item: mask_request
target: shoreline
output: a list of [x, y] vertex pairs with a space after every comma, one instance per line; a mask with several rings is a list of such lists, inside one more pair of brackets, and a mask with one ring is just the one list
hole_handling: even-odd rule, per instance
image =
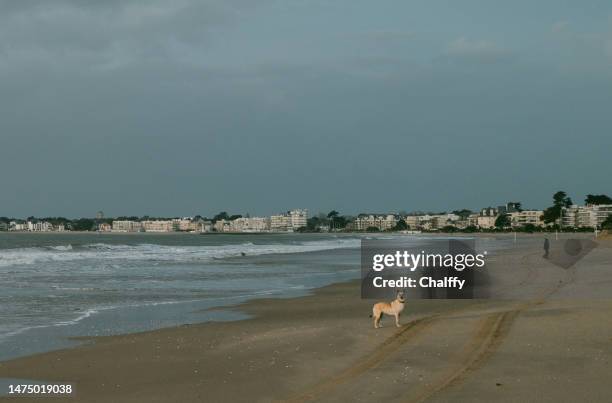
[[[384, 328], [374, 331], [369, 315], [373, 301], [360, 299], [360, 279], [312, 289], [310, 295], [293, 298], [257, 298], [220, 310], [245, 312], [250, 318], [226, 322], [196, 323], [112, 336], [79, 338], [91, 343], [0, 362], [0, 377], [70, 383], [76, 386], [76, 399], [95, 402], [202, 401], [342, 401], [358, 395], [363, 401], [420, 401], [426, 398], [434, 401], [463, 400], [488, 402], [500, 398], [507, 401], [528, 399], [533, 388], [546, 389], [547, 402], [570, 397], [587, 396], [596, 402], [598, 395], [612, 392], [604, 380], [612, 375], [612, 369], [604, 364], [612, 359], [612, 347], [604, 340], [612, 329], [606, 318], [612, 313], [612, 299], [594, 300], [587, 298], [575, 300], [507, 301], [485, 300], [410, 300], [399, 330], [392, 326], [392, 317], [383, 319]], [[536, 283], [538, 272], [550, 270], [541, 257], [539, 245], [534, 243], [528, 250], [509, 250], [499, 255], [499, 264], [511, 268], [521, 264], [533, 267], [524, 280]], [[590, 267], [606, 267], [610, 260], [610, 244], [601, 242], [603, 247], [585, 263]], [[578, 357], [583, 357], [581, 374], [567, 371]], [[578, 389], [571, 379], [579, 379], [583, 386]], [[46, 397], [51, 401], [65, 401], [63, 397]], [[597, 349], [597, 360], [592, 359], [593, 349]], [[545, 364], [546, 370], [537, 372]]]
[[[349, 355], [358, 357], [366, 347], [368, 352], [375, 351], [376, 345], [365, 347], [370, 342], [381, 343], [396, 332], [389, 319], [385, 320], [386, 327], [375, 333], [370, 332], [371, 322], [368, 316], [372, 301], [359, 299], [360, 279], [332, 284], [314, 289], [306, 296], [282, 298], [257, 298], [232, 306], [211, 308], [211, 310], [240, 312], [246, 314], [246, 318], [222, 322], [216, 321], [186, 324], [147, 331], [107, 336], [86, 336], [72, 338], [83, 344], [0, 362], [0, 378], [19, 378], [52, 383], [69, 382], [76, 386], [77, 397], [87, 396], [88, 401], [100, 401], [115, 400], [118, 385], [97, 382], [113, 375], [114, 360], [133, 356], [122, 364], [136, 365], [145, 379], [154, 374], [163, 378], [170, 375], [175, 369], [159, 372], [159, 366], [152, 373], [147, 371], [148, 364], [162, 363], [169, 358], [158, 354], [174, 353], [181, 350], [194, 350], [205, 353], [223, 346], [222, 350], [231, 354], [224, 358], [232, 361], [232, 350], [243, 342], [256, 342], [261, 340], [266, 353], [257, 352], [254, 356], [268, 363], [259, 365], [269, 374], [270, 366], [275, 376], [281, 376], [290, 370], [295, 363], [281, 363], [280, 355], [297, 340], [311, 347], [290, 347], [288, 351], [298, 353], [302, 348], [309, 354], [321, 347], [320, 357], [330, 356], [340, 351], [348, 353], [347, 347], [357, 342], [361, 346]], [[481, 305], [480, 301], [455, 301], [445, 300], [431, 301], [413, 300], [413, 311], [404, 322], [408, 323], [462, 307]], [[353, 327], [357, 320], [368, 330], [366, 337], [369, 341], [363, 345], [363, 336], [355, 332], [355, 339], [343, 330], [346, 325]], [[226, 363], [224, 359], [217, 359], [214, 364], [209, 364], [201, 370], [218, 373], [217, 367]], [[134, 372], [118, 370], [120, 382], [131, 383], [126, 379]], [[248, 370], [243, 380], [255, 388], [258, 378], [252, 378]], [[197, 369], [193, 374], [185, 375], [187, 381], [198, 383]], [[339, 322], [328, 329], [315, 324], [320, 321], [330, 323]], [[101, 363], [107, 369], [99, 372], [92, 363]], [[328, 342], [321, 343], [319, 339], [327, 334], [333, 335]], [[247, 396], [236, 396], [229, 400], [248, 401]], [[219, 375], [231, 377], [235, 374], [231, 369]], [[220, 391], [217, 397], [225, 399], [227, 391]], [[203, 364], [201, 360], [194, 358], [194, 362], [188, 365]], [[343, 358], [334, 367], [340, 367], [345, 363]], [[241, 348], [239, 353], [248, 353], [249, 348]], [[78, 375], [84, 371], [90, 373], [84, 378]], [[150, 361], [147, 365], [141, 366], [140, 360]], [[289, 392], [279, 385], [278, 391]], [[105, 358], [108, 354], [113, 358], [110, 362]], [[276, 325], [281, 323], [283, 327], [278, 331]], [[221, 380], [219, 385], [227, 384], [227, 380]], [[325, 309], [331, 304], [335, 305], [333, 309]], [[124, 401], [141, 401], [129, 398]], [[150, 401], [151, 394], [143, 401]], [[0, 396], [0, 401], [9, 398]], [[188, 402], [193, 397], [185, 397]]]

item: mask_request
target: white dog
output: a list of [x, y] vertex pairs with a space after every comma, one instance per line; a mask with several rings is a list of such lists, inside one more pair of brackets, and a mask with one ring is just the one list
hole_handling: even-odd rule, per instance
[[380, 302], [373, 305], [372, 313], [373, 314], [369, 316], [374, 318], [374, 328], [383, 327], [380, 323], [383, 314], [391, 315], [395, 316], [395, 322], [397, 327], [400, 327], [399, 317], [404, 308], [405, 304], [404, 291], [397, 291], [396, 299], [389, 303], [385, 302]]

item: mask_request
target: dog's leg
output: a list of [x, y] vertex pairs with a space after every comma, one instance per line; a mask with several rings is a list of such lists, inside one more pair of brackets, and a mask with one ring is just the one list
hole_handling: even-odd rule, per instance
[[399, 320], [400, 313], [396, 313], [395, 316], [396, 327], [401, 327]]

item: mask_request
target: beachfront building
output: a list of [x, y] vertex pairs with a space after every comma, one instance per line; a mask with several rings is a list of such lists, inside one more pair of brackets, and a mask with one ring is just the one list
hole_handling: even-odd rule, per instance
[[424, 230], [439, 230], [445, 227], [450, 226], [457, 227], [462, 226], [466, 226], [467, 222], [461, 219], [461, 217], [455, 214], [451, 213], [445, 213], [443, 214], [426, 214], [417, 216], [418, 220], [418, 228]]
[[440, 214], [432, 216], [432, 228], [440, 230], [448, 226], [457, 227], [458, 222], [461, 221], [461, 217], [457, 215], [452, 213], [446, 214]]
[[49, 232], [53, 230], [53, 229], [52, 225], [48, 222], [42, 221], [35, 222], [29, 221], [27, 223], [27, 231], [34, 232]]
[[307, 225], [308, 214], [306, 209], [295, 209], [283, 214], [275, 215], [270, 216], [270, 230], [274, 232], [291, 232], [296, 231], [300, 228], [308, 226]]
[[201, 231], [201, 220], [194, 220], [190, 217], [183, 217], [185, 218], [175, 219], [172, 220], [173, 224], [173, 231], [190, 232], [196, 232]]
[[27, 229], [27, 224], [23, 222], [21, 222], [11, 221], [9, 224], [9, 231], [26, 231]]
[[290, 218], [291, 226], [292, 230], [296, 230], [303, 227], [307, 226], [308, 213], [306, 209], [295, 209], [288, 212]]
[[495, 224], [497, 217], [497, 216], [482, 215], [477, 217], [477, 227], [481, 229], [490, 229], [495, 228]]
[[488, 207], [481, 209], [480, 216], [493, 217], [497, 217], [498, 215], [498, 209], [493, 207]]
[[220, 219], [215, 222], [213, 226], [213, 230], [216, 232], [232, 232], [231, 229], [231, 221], [223, 219]]
[[215, 232], [247, 233], [262, 232], [268, 232], [270, 229], [270, 219], [266, 217], [242, 217], [232, 220], [226, 220], [222, 219], [216, 221], [213, 227]]
[[289, 216], [285, 214], [281, 214], [279, 215], [272, 215], [270, 218], [270, 227], [271, 231], [276, 232], [286, 232], [291, 231], [291, 220]]
[[608, 204], [606, 205], [590, 205], [582, 206], [574, 205], [562, 208], [561, 222], [563, 226], [576, 228], [587, 227], [591, 228], [596, 227], [600, 227], [610, 214], [612, 216], [612, 204]]
[[360, 231], [364, 231], [370, 228], [376, 228], [381, 231], [389, 230], [395, 227], [399, 220], [399, 216], [392, 214], [387, 214], [383, 215], [379, 214], [364, 214], [362, 213], [357, 216], [353, 224], [355, 230]]
[[266, 232], [270, 230], [270, 219], [266, 217], [242, 217], [231, 221], [230, 226], [232, 232], [246, 232], [250, 233], [255, 232]]
[[114, 220], [112, 223], [112, 232], [137, 232], [142, 231], [142, 225], [139, 221], [123, 220]]
[[477, 213], [471, 213], [467, 218], [468, 223], [468, 227], [477, 227], [478, 225], [478, 220], [479, 214]]
[[605, 220], [612, 214], [612, 204], [605, 205], [590, 205], [591, 211], [592, 223], [600, 227]]
[[149, 220], [141, 222], [142, 226], [142, 230], [146, 232], [172, 232], [175, 228], [175, 224], [173, 220]]
[[98, 226], [98, 231], [103, 232], [108, 232], [112, 231], [112, 225], [108, 223], [100, 223]]
[[1, 221], [0, 222], [0, 231], [8, 231], [9, 229], [9, 224], [5, 222]]
[[419, 228], [419, 217], [415, 215], [408, 215], [401, 218], [405, 221], [406, 225], [407, 223], [408, 228], [413, 230]]
[[591, 214], [589, 209], [585, 206], [573, 205], [569, 207], [563, 207], [561, 217], [562, 226], [567, 227], [579, 228], [582, 227], [592, 227], [591, 222]]
[[199, 231], [202, 233], [208, 233], [213, 231], [213, 225], [211, 221], [205, 220], [200, 220], [198, 221], [199, 227]]
[[537, 227], [543, 226], [544, 222], [542, 219], [543, 211], [539, 210], [525, 210], [521, 211], [516, 211], [508, 213], [510, 220], [512, 228], [523, 227], [527, 225], [533, 225]]

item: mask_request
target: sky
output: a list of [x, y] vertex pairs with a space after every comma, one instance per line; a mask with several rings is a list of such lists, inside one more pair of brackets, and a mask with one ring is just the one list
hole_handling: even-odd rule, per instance
[[546, 208], [556, 190], [564, 190], [579, 203], [589, 193], [612, 193], [612, 1], [516, 1], [210, 0], [137, 1], [133, 0], [0, 0], [0, 216], [94, 216], [99, 209], [107, 215], [211, 216], [222, 210], [239, 214], [264, 215], [305, 207], [313, 213], [334, 209], [347, 214], [363, 212], [438, 211], [501, 205], [507, 201], [521, 201], [526, 208]]

